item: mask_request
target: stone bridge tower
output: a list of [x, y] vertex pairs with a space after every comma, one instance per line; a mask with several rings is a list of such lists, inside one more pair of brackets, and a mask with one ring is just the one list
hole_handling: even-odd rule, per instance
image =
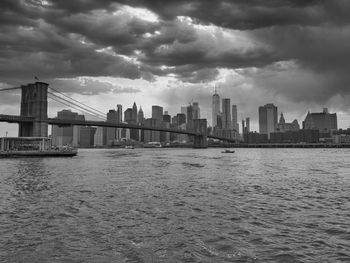
[[21, 102], [20, 115], [28, 117], [34, 117], [34, 122], [30, 123], [19, 123], [19, 137], [48, 137], [48, 124], [42, 121], [47, 119], [48, 116], [47, 111], [48, 104], [47, 97], [48, 84], [41, 82], [37, 82], [33, 84], [22, 85], [21, 88], [22, 93], [21, 96]]
[[195, 119], [193, 120], [194, 126], [194, 131], [201, 134], [202, 135], [198, 135], [194, 136], [194, 148], [206, 148], [208, 147], [207, 142], [207, 120], [205, 119]]

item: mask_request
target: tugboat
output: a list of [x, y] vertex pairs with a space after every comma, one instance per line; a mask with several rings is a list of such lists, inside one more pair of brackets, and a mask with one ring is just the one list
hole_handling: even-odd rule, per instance
[[77, 149], [73, 148], [69, 146], [57, 147], [53, 147], [51, 143], [51, 139], [44, 137], [2, 137], [0, 140], [0, 158], [7, 158], [30, 157], [72, 157], [77, 155]]
[[222, 153], [235, 153], [235, 151], [234, 150], [230, 150], [226, 149], [225, 151], [222, 151]]

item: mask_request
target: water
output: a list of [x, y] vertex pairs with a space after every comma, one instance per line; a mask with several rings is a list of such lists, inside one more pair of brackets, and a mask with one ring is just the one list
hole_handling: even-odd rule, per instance
[[80, 150], [78, 156], [73, 158], [0, 159], [0, 262], [350, 262], [350, 149], [237, 149], [235, 154], [223, 154], [221, 149], [198, 150], [190, 149], [113, 149], [109, 150]]

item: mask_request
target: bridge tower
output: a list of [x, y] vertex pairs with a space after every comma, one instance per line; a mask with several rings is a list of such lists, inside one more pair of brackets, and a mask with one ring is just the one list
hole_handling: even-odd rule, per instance
[[200, 135], [198, 135], [194, 136], [194, 148], [206, 148], [208, 147], [207, 142], [207, 120], [205, 119], [195, 119], [193, 120], [194, 126], [194, 130], [196, 133], [200, 133]]
[[34, 122], [30, 123], [19, 123], [19, 137], [48, 137], [48, 125], [46, 122], [42, 122], [42, 120], [46, 120], [48, 116], [47, 112], [47, 108], [48, 104], [47, 97], [48, 84], [41, 82], [37, 82], [33, 84], [21, 85], [21, 104], [20, 115], [24, 117], [27, 116], [34, 117]]

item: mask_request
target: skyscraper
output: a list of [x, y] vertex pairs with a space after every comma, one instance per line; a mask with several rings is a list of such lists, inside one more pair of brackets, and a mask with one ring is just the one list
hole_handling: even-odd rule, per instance
[[200, 119], [200, 111], [199, 104], [198, 102], [194, 102], [192, 103], [193, 111], [193, 119]]
[[[107, 127], [106, 130], [106, 142], [108, 145], [112, 145], [114, 141], [117, 137], [117, 129], [112, 127]], [[118, 113], [116, 110], [112, 109], [107, 113], [107, 122], [116, 123], [118, 123]]]
[[157, 119], [159, 124], [162, 122], [163, 118], [163, 108], [161, 106], [153, 105], [152, 108], [152, 117], [153, 119]]
[[231, 114], [231, 108], [230, 99], [228, 98], [224, 98], [226, 99], [222, 99], [222, 125], [223, 129], [232, 129]]
[[217, 126], [217, 119], [220, 114], [220, 96], [216, 93], [216, 89], [215, 88], [215, 92], [212, 97], [212, 125], [213, 127]]
[[[122, 106], [121, 104], [117, 104], [117, 122], [122, 122], [123, 120], [122, 115], [123, 117]], [[122, 130], [121, 128], [117, 128], [116, 131], [116, 139], [119, 140], [122, 138]], [[98, 132], [99, 131], [95, 132], [98, 133]]]
[[142, 109], [141, 106], [138, 113], [138, 117], [137, 120], [138, 118], [138, 123], [139, 123], [143, 124], [144, 122], [144, 114]]
[[137, 122], [137, 107], [135, 101], [132, 108], [132, 123], [136, 124]]
[[237, 105], [232, 105], [232, 127], [238, 134], [239, 132], [239, 127], [237, 115]]
[[259, 132], [262, 134], [267, 134], [269, 140], [270, 138], [270, 133], [275, 132], [277, 129], [277, 107], [270, 103], [271, 104], [267, 104], [264, 106], [260, 106], [259, 109]]

